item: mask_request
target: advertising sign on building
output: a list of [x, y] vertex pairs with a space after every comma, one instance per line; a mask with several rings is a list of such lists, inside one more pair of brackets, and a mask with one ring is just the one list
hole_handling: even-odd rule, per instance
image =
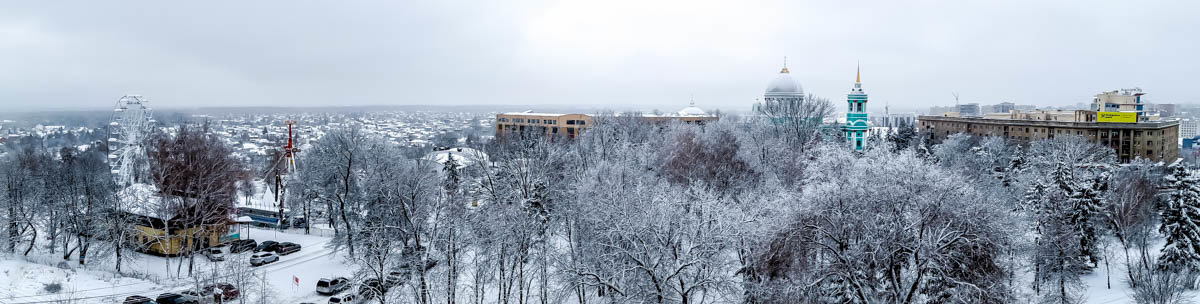
[[1097, 122], [1118, 123], [1137, 123], [1137, 112], [1097, 112]]

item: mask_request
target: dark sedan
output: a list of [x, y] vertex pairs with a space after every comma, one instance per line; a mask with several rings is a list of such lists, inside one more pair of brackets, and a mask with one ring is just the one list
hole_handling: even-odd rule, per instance
[[260, 243], [257, 246], [254, 251], [257, 252], [267, 251], [268, 252], [273, 252], [278, 248], [279, 244], [278, 242], [272, 241], [264, 241]]
[[151, 299], [143, 296], [137, 295], [126, 297], [122, 304], [157, 304]]
[[297, 252], [301, 250], [301, 245], [294, 243], [284, 242], [279, 244], [276, 248], [275, 252], [281, 255], [288, 255], [292, 253]]

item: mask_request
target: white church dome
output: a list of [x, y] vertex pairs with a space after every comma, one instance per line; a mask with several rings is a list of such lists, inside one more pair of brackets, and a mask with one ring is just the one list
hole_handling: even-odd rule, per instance
[[780, 72], [769, 84], [766, 89], [766, 94], [779, 94], [781, 95], [785, 94], [789, 95], [796, 94], [804, 94], [801, 85], [795, 80], [791, 76], [787, 68], [785, 66]]

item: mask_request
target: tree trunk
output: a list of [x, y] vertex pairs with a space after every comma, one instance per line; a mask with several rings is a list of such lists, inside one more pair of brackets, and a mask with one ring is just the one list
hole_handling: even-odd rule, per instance
[[349, 256], [355, 256], [354, 247], [354, 242], [353, 235], [349, 221], [348, 221], [345, 209], [345, 199], [341, 199], [340, 202], [339, 211], [341, 219], [344, 225], [344, 232], [346, 236], [347, 240], [347, 244], [349, 249]]
[[115, 263], [115, 269], [118, 274], [122, 273], [121, 272], [122, 260], [122, 245], [120, 240], [123, 236], [114, 241], [115, 245], [114, 248], [116, 260]]
[[1137, 286], [1136, 280], [1133, 278], [1131, 265], [1130, 263], [1129, 246], [1124, 242], [1122, 242], [1122, 245], [1126, 262], [1125, 264], [1126, 266], [1127, 274], [1131, 288], [1136, 288]]
[[27, 248], [24, 252], [23, 255], [25, 256], [29, 256], [28, 255], [34, 246], [36, 242], [37, 238], [37, 231], [33, 226], [31, 222], [27, 224], [32, 233], [32, 237]]
[[86, 256], [88, 248], [90, 245], [90, 240], [85, 240], [83, 236], [77, 238], [78, 242], [77, 248], [79, 249], [79, 253], [78, 260], [79, 265], [86, 265]]

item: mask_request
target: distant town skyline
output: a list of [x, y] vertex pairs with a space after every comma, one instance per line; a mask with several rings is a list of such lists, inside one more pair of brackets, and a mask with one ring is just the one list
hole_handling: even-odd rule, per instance
[[1200, 65], [1193, 55], [1200, 51], [1200, 22], [1191, 17], [1200, 3], [1156, 1], [1135, 2], [1107, 1], [1067, 4], [1024, 1], [993, 3], [896, 3], [887, 1], [823, 2], [795, 1], [648, 1], [620, 0], [596, 2], [559, 1], [401, 2], [105, 2], [15, 2], [0, 4], [0, 108], [22, 110], [107, 109], [123, 94], [145, 94], [157, 107], [399, 105], [518, 105], [585, 106], [624, 105], [669, 111], [685, 107], [693, 98], [700, 108], [748, 112], [787, 58], [787, 66], [806, 92], [840, 103], [853, 86], [856, 63], [861, 63], [863, 88], [872, 93], [870, 111], [882, 111], [885, 103], [894, 111], [921, 111], [933, 106], [953, 106], [956, 91], [962, 103], [992, 104], [1010, 102], [1050, 107], [1088, 103], [1097, 92], [1133, 87], [1145, 89], [1148, 103], [1196, 103], [1200, 93], [1191, 88], [1192, 74]]

